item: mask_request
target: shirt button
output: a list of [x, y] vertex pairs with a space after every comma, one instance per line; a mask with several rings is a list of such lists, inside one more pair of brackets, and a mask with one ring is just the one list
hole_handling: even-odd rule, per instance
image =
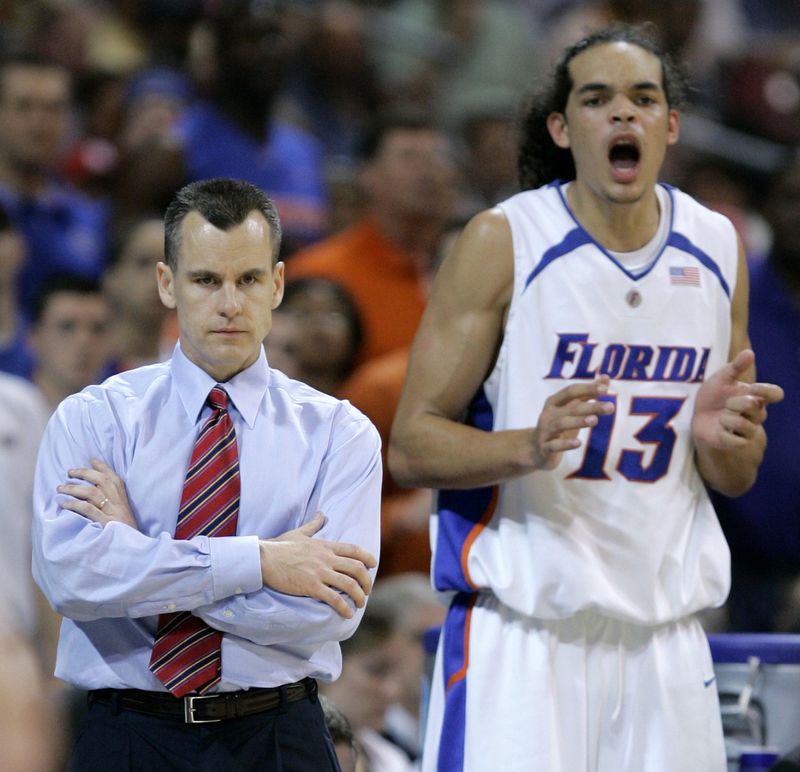
[[235, 589], [235, 593], [237, 594], [241, 594], [243, 591], [241, 587], [236, 587]]
[[223, 616], [227, 618], [230, 618], [234, 616], [234, 612], [229, 609], [227, 609], [223, 612]]
[[176, 609], [176, 604], [174, 603], [170, 603], [167, 605], [167, 609], [170, 611], [172, 611]]

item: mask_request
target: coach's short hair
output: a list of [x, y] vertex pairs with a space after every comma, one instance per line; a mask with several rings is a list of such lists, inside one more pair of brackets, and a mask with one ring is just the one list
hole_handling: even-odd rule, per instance
[[176, 270], [181, 244], [181, 224], [189, 212], [196, 211], [217, 228], [225, 230], [242, 223], [252, 211], [260, 212], [269, 225], [272, 243], [272, 259], [274, 264], [278, 261], [282, 232], [278, 212], [272, 200], [259, 188], [245, 181], [227, 178], [212, 178], [191, 183], [179, 190], [168, 206], [164, 217], [165, 231], [165, 261], [172, 271]]

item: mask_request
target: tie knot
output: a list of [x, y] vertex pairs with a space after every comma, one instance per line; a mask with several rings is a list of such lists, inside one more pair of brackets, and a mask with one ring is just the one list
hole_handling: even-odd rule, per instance
[[228, 405], [228, 396], [226, 391], [220, 386], [215, 386], [209, 393], [207, 400], [208, 404], [213, 408], [219, 410], [226, 410]]

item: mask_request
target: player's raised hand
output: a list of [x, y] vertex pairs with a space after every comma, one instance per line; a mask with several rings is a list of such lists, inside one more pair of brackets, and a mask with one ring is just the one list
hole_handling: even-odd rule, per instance
[[581, 443], [577, 436], [580, 430], [597, 424], [598, 416], [613, 413], [614, 405], [610, 402], [597, 399], [608, 391], [609, 377], [604, 375], [591, 382], [572, 384], [551, 395], [545, 402], [534, 433], [535, 468], [547, 470], [556, 468], [563, 452], [580, 447]]
[[352, 618], [354, 611], [344, 597], [349, 597], [358, 608], [363, 607], [372, 586], [372, 580], [367, 570], [377, 565], [375, 558], [367, 551], [357, 545], [330, 541], [313, 538], [326, 522], [323, 514], [318, 512], [309, 522], [276, 538], [260, 541], [262, 576], [263, 585], [287, 594], [315, 598], [328, 604], [344, 618]]
[[698, 390], [692, 422], [692, 434], [695, 439], [718, 449], [735, 449], [745, 447], [754, 437], [766, 418], [768, 405], [776, 403], [783, 399], [784, 393], [782, 387], [768, 383], [751, 383], [741, 380], [742, 376], [754, 366], [755, 356], [752, 350], [746, 349], [708, 378]]

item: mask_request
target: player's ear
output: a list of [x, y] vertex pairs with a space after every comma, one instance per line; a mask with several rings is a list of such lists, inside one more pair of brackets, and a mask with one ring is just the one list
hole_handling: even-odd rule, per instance
[[566, 149], [570, 147], [569, 135], [567, 122], [563, 113], [557, 112], [553, 112], [548, 115], [546, 121], [546, 126], [553, 141], [559, 148]]
[[670, 145], [674, 144], [678, 141], [680, 130], [680, 117], [678, 111], [671, 108], [668, 115], [668, 127], [667, 144]]

